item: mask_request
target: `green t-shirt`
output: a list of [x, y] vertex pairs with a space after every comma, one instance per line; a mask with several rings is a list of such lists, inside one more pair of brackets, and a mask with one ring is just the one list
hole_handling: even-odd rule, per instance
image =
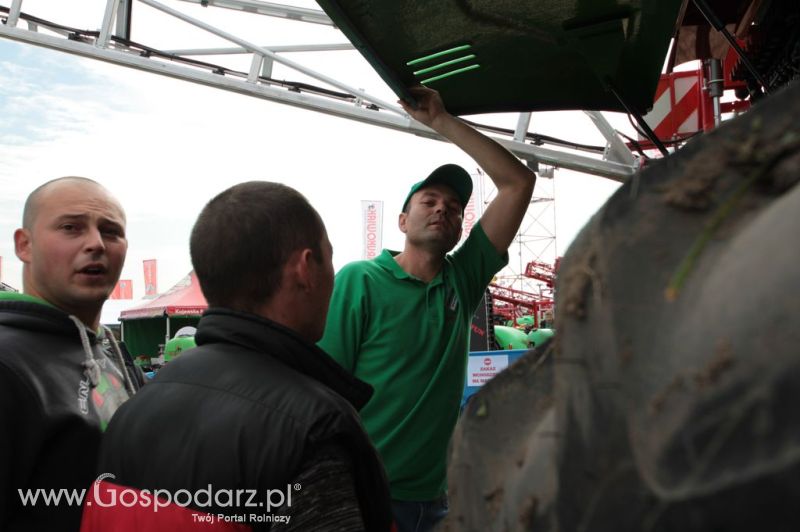
[[319, 345], [345, 368], [374, 387], [376, 393], [360, 413], [365, 427], [382, 458], [389, 478], [392, 497], [399, 500], [431, 500], [443, 494], [446, 488], [446, 450], [458, 416], [465, 380], [470, 326], [473, 315], [491, 277], [507, 263], [507, 254], [498, 254], [480, 226], [476, 224], [467, 240], [453, 255], [447, 255], [443, 270], [428, 284], [406, 273], [392, 257], [398, 253], [385, 250], [375, 260], [354, 262], [345, 266], [336, 276], [325, 333]]

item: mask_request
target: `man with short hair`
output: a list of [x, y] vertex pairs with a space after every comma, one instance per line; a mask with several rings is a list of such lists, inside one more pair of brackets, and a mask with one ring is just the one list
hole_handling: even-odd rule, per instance
[[[14, 232], [16, 256], [23, 262], [23, 293], [0, 292], [0, 471], [0, 530], [77, 530], [80, 524], [81, 500], [62, 497], [59, 502], [46, 502], [46, 497], [84, 489], [94, 477], [95, 463], [101, 435], [115, 410], [143, 383], [129, 356], [117, 344], [110, 332], [99, 327], [101, 308], [118, 281], [127, 251], [125, 213], [117, 200], [101, 185], [84, 177], [66, 177], [47, 182], [30, 193], [23, 210], [23, 227]], [[103, 341], [109, 342], [111, 349], [102, 348]]]
[[[372, 388], [348, 374], [314, 344], [322, 335], [333, 283], [332, 249], [322, 219], [302, 195], [290, 187], [270, 182], [247, 182], [224, 191], [206, 205], [193, 228], [190, 244], [193, 267], [210, 307], [199, 322], [191, 355], [172, 360], [134, 399], [121, 408], [110, 425], [103, 444], [98, 469], [108, 479], [94, 486], [84, 515], [83, 530], [236, 530], [267, 529], [274, 523], [283, 523], [281, 530], [389, 531], [391, 520], [388, 488], [381, 463], [360, 423], [357, 411], [371, 397]], [[156, 490], [162, 490], [158, 506], [144, 502]], [[143, 504], [125, 505], [122, 497], [133, 498]]]
[[507, 263], [507, 250], [518, 229], [532, 195], [536, 175], [501, 146], [446, 112], [438, 92], [420, 87], [413, 91], [420, 105], [415, 109], [402, 103], [409, 115], [443, 135], [475, 159], [497, 186], [497, 194], [464, 243], [454, 254], [448, 256], [461, 237], [464, 210], [472, 191], [471, 177], [457, 165], [443, 165], [411, 188], [399, 217], [399, 228], [406, 236], [403, 252], [385, 250], [376, 259], [348, 264], [337, 274], [327, 326], [320, 346], [356, 377], [371, 384], [376, 392], [361, 412], [366, 429], [381, 455], [389, 477], [394, 516], [401, 532], [428, 530], [446, 514], [446, 449], [457, 419], [465, 380], [469, 333], [472, 317], [491, 277]]

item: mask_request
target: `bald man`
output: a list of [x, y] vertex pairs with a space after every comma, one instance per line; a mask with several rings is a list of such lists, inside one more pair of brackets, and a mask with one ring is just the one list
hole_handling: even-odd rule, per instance
[[23, 294], [0, 292], [0, 530], [79, 530], [82, 493], [93, 481], [100, 437], [116, 408], [131, 396], [142, 383], [141, 375], [110, 333], [99, 326], [101, 309], [117, 282], [127, 253], [126, 216], [119, 202], [102, 186], [88, 178], [67, 177], [49, 181], [32, 192], [24, 205], [23, 226], [14, 233], [16, 255], [23, 263]]

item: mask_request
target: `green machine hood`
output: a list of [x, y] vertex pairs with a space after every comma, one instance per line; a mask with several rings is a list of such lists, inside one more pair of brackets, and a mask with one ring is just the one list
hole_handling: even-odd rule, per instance
[[458, 114], [516, 111], [566, 110], [570, 109], [624, 111], [624, 107], [610, 89], [616, 91], [632, 109], [644, 113], [652, 106], [657, 82], [685, 0], [575, 0], [571, 1], [475, 0], [318, 0], [319, 4], [393, 90], [402, 98], [412, 100], [406, 88], [420, 83], [440, 91], [451, 113]]

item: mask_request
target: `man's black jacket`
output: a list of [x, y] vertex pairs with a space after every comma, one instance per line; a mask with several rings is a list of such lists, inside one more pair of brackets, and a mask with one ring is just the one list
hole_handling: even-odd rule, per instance
[[[244, 489], [258, 490], [254, 503], [261, 504], [268, 490], [284, 490], [294, 480], [305, 460], [322, 447], [336, 444], [352, 453], [353, 475], [366, 530], [379, 531], [391, 529], [391, 514], [388, 487], [382, 465], [360, 422], [357, 411], [371, 397], [371, 387], [346, 373], [328, 355], [287, 328], [257, 316], [218, 308], [207, 311], [199, 323], [196, 338], [198, 346], [167, 365], [137, 396], [122, 407], [111, 422], [102, 447], [98, 473], [113, 473], [113, 483], [142, 490], [196, 491], [210, 487], [212, 491]], [[194, 504], [193, 509], [215, 514], [247, 515], [265, 510], [224, 504], [207, 507]]]

